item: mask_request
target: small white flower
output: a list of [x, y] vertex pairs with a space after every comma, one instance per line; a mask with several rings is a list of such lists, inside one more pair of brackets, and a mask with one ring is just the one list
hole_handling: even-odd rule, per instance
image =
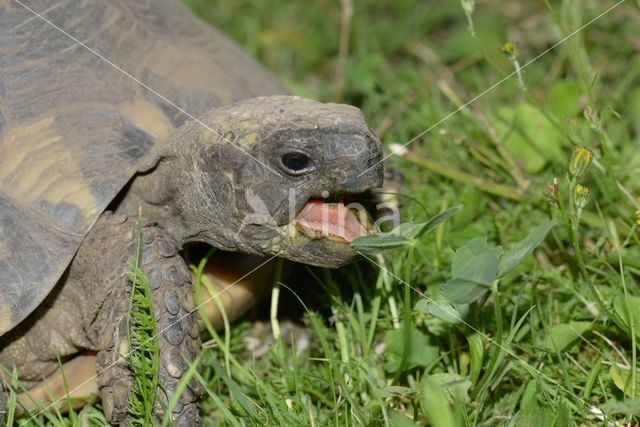
[[604, 415], [603, 411], [594, 406], [592, 406], [589, 410], [589, 412], [596, 416], [600, 419], [604, 419]]
[[393, 155], [397, 155], [404, 156], [407, 152], [408, 151], [406, 147], [400, 144], [394, 143], [389, 145], [389, 149], [390, 148]]

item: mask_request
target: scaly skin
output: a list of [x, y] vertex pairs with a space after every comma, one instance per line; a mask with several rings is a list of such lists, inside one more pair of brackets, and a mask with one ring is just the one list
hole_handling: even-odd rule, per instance
[[[157, 338], [159, 346], [158, 398], [154, 410], [157, 418], [162, 419], [166, 405], [172, 397], [190, 361], [194, 360], [200, 349], [199, 330], [194, 313], [195, 305], [190, 272], [185, 262], [178, 254], [174, 243], [168, 239], [162, 229], [152, 223], [143, 223], [140, 248], [140, 266], [148, 280], [156, 322]], [[117, 269], [108, 281], [112, 290], [98, 315], [95, 324], [100, 325], [99, 346], [97, 357], [98, 383], [105, 416], [113, 423], [128, 425], [128, 397], [133, 376], [123, 355], [129, 352], [127, 319], [130, 299], [130, 268]], [[200, 424], [196, 402], [201, 392], [196, 382], [192, 381], [182, 394], [172, 413], [173, 426], [191, 426]], [[125, 229], [103, 230], [101, 236], [113, 232], [120, 237]], [[137, 247], [136, 239], [125, 244], [129, 253]], [[135, 221], [129, 219], [125, 223], [135, 228]], [[97, 253], [92, 253], [90, 259], [97, 259]]]
[[[263, 263], [264, 259], [239, 254], [223, 253], [215, 253], [205, 269], [204, 274], [212, 284], [217, 297], [222, 304], [228, 320], [232, 322], [240, 317], [265, 295], [273, 281], [275, 262], [270, 262], [254, 272], [251, 272]], [[56, 408], [63, 411], [68, 410], [68, 402], [71, 401], [73, 408], [77, 410], [98, 393], [97, 358], [95, 352], [85, 352], [74, 357], [59, 367], [45, 380], [32, 387], [26, 392], [19, 393], [17, 397], [18, 404], [16, 410], [18, 414], [28, 411], [36, 411], [55, 403]], [[200, 284], [201, 301], [200, 311], [217, 330], [223, 327], [222, 314], [218, 306], [213, 300], [206, 285]], [[191, 280], [195, 282], [195, 276]]]
[[[9, 335], [0, 354], [0, 363], [10, 368], [15, 367], [21, 379], [34, 382], [59, 370], [57, 355], [64, 359], [84, 349], [97, 351], [98, 386], [106, 416], [113, 424], [128, 425], [127, 402], [132, 376], [125, 358], [120, 355], [128, 352], [127, 322], [131, 285], [128, 274], [135, 259], [137, 246], [137, 220], [107, 212], [101, 216], [81, 247], [65, 280], [46, 306], [41, 306], [35, 313], [28, 329]], [[199, 329], [194, 316], [190, 314], [195, 308], [190, 272], [183, 259], [178, 255], [174, 242], [155, 224], [143, 221], [141, 233], [140, 264], [149, 281], [159, 334], [159, 381], [157, 415], [160, 420], [163, 412], [160, 402], [166, 405], [185, 371], [185, 362], [194, 359], [200, 348]], [[182, 394], [173, 414], [173, 425], [196, 425], [200, 423], [196, 404], [200, 392], [194, 382]]]

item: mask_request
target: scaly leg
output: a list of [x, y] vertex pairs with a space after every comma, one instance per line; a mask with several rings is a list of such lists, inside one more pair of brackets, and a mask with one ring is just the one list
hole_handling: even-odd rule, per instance
[[[100, 238], [88, 239], [79, 252], [77, 259], [79, 269], [88, 277], [99, 277], [109, 291], [87, 333], [97, 345], [97, 361], [98, 383], [105, 415], [113, 423], [128, 424], [128, 397], [134, 379], [125, 354], [137, 349], [129, 349], [128, 316], [132, 285], [129, 275], [132, 261], [137, 249], [137, 221], [119, 216], [105, 214], [91, 232]], [[154, 414], [160, 421], [164, 415], [164, 409], [173, 396], [188, 366], [200, 350], [199, 327], [192, 312], [195, 308], [191, 276], [186, 264], [177, 252], [176, 246], [162, 229], [152, 223], [147, 222], [142, 225], [140, 249], [140, 267], [148, 279], [156, 326], [159, 354], [158, 390]], [[200, 392], [198, 384], [193, 379], [180, 397], [172, 413], [173, 426], [192, 426], [200, 423], [197, 404]], [[107, 236], [107, 241], [116, 241], [112, 252], [119, 254], [118, 262], [109, 269], [91, 268], [105, 253], [103, 236]]]

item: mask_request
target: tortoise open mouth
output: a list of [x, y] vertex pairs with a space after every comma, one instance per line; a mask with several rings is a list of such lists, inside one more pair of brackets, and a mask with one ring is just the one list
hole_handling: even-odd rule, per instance
[[295, 220], [296, 228], [310, 238], [324, 238], [348, 244], [356, 238], [376, 233], [377, 229], [365, 205], [357, 201], [349, 201], [342, 199], [326, 200], [310, 198], [298, 214]]

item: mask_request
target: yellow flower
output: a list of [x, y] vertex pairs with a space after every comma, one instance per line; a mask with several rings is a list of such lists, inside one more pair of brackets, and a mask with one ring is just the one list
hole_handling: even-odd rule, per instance
[[586, 148], [582, 147], [575, 147], [573, 150], [569, 166], [569, 173], [575, 178], [581, 177], [589, 167], [593, 159], [593, 155], [591, 151]]
[[509, 56], [515, 56], [517, 53], [517, 44], [509, 41], [505, 42], [500, 49], [502, 52]]
[[583, 209], [589, 201], [590, 197], [590, 193], [588, 188], [578, 183], [574, 188], [573, 192], [574, 194], [574, 202], [576, 206], [579, 210]]
[[636, 210], [635, 213], [636, 219], [635, 223], [640, 226], [640, 210]]

